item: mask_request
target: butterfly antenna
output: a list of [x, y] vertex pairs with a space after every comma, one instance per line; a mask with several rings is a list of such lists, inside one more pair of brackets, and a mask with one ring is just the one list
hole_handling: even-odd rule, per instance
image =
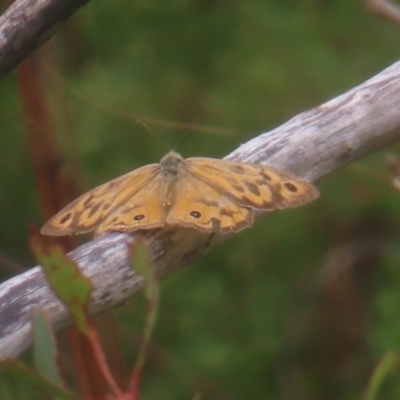
[[176, 149], [178, 145], [187, 135], [189, 131], [191, 126], [195, 124], [198, 120], [204, 113], [206, 111], [202, 110], [193, 121], [192, 123], [188, 124], [188, 127], [178, 140], [175, 143], [173, 147], [173, 149]]
[[164, 145], [168, 150], [169, 151], [171, 150], [167, 144], [162, 140], [161, 139], [156, 133], [149, 128], [149, 126], [142, 121], [141, 120], [137, 120], [136, 123], [141, 125], [152, 135], [162, 142]]

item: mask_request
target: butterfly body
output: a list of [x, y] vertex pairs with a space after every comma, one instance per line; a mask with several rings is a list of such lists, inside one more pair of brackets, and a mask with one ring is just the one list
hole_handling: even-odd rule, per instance
[[182, 226], [206, 232], [236, 232], [252, 224], [255, 212], [272, 210], [299, 206], [315, 199], [318, 195], [318, 191], [312, 184], [284, 171], [260, 165], [197, 157], [185, 159], [178, 153], [171, 151], [157, 164], [147, 165], [102, 185], [81, 196], [58, 213], [43, 226], [41, 233], [49, 235], [68, 235], [95, 230], [95, 237], [107, 231], [123, 231], [128, 232], [175, 226]]
[[165, 190], [163, 206], [165, 207], [169, 207], [172, 205], [174, 192], [174, 188], [176, 184], [180, 179], [181, 167], [182, 163], [184, 160], [179, 154], [171, 151], [165, 156], [161, 160], [159, 165], [160, 167], [160, 173], [162, 185], [165, 187]]

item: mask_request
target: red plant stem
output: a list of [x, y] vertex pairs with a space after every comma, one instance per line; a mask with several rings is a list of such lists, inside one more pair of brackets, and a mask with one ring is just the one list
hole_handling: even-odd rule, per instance
[[107, 364], [105, 355], [101, 346], [101, 342], [96, 329], [92, 321], [91, 320], [88, 334], [87, 332], [87, 337], [92, 348], [93, 353], [98, 362], [98, 366], [103, 375], [104, 378], [108, 384], [113, 393], [116, 398], [122, 398], [122, 392], [118, 385], [114, 379], [109, 369]]

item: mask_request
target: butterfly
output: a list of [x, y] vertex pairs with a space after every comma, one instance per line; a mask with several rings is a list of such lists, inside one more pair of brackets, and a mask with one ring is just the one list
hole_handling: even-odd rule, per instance
[[94, 231], [94, 237], [108, 231], [119, 231], [128, 232], [176, 226], [192, 228], [205, 232], [218, 232], [222, 233], [237, 232], [252, 225], [256, 211], [269, 211], [300, 206], [319, 197], [318, 189], [310, 183], [288, 172], [262, 165], [199, 157], [185, 159], [178, 153], [171, 151], [161, 159], [160, 163], [146, 165], [97, 187], [84, 194], [64, 208], [49, 220], [41, 229], [42, 234], [55, 236], [76, 234]]

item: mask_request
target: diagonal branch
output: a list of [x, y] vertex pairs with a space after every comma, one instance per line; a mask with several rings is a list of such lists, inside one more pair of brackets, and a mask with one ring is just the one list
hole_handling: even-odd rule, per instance
[[16, 0], [0, 17], [0, 79], [2, 79], [28, 55], [53, 35], [58, 27], [59, 23], [63, 22], [81, 7], [85, 5], [90, 0]]
[[[259, 136], [244, 144], [227, 157], [231, 159], [272, 165], [295, 173], [315, 182], [344, 165], [400, 140], [400, 61], [368, 81], [344, 94], [314, 109], [301, 113], [280, 127]], [[49, 290], [38, 266], [29, 271], [15, 277], [0, 285], [0, 359], [17, 355], [31, 344], [30, 312], [35, 307], [46, 307], [56, 330], [70, 324], [66, 310]], [[127, 263], [127, 242], [134, 242], [136, 237], [125, 234], [110, 233], [105, 234], [70, 253], [81, 269], [94, 283], [95, 289], [90, 307], [91, 312], [96, 314], [122, 303], [143, 287], [142, 277], [130, 269]], [[160, 278], [188, 265], [224, 238], [181, 229], [172, 231], [157, 230], [146, 233], [145, 238], [151, 248], [157, 273]]]

